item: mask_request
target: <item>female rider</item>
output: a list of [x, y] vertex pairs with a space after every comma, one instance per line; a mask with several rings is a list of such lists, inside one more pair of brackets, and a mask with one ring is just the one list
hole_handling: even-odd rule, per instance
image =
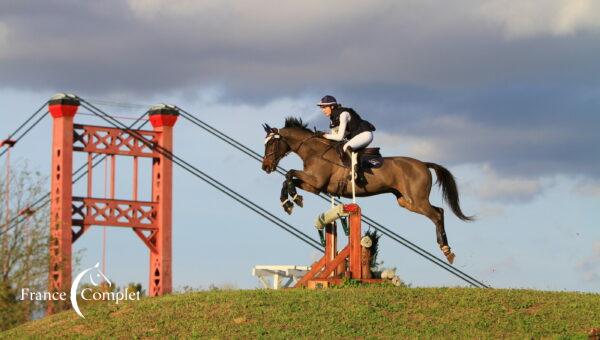
[[358, 113], [351, 108], [346, 108], [337, 103], [336, 99], [333, 96], [325, 95], [318, 104], [325, 116], [330, 117], [330, 122], [331, 133], [322, 134], [324, 138], [336, 141], [341, 141], [347, 138], [347, 142], [343, 145], [343, 151], [350, 154], [369, 145], [373, 139], [373, 132], [375, 128], [372, 124], [360, 117]]

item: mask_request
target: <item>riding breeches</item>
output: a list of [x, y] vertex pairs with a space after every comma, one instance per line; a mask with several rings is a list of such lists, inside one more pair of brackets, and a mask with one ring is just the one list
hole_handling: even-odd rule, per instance
[[370, 131], [367, 131], [360, 133], [354, 137], [344, 144], [343, 149], [346, 152], [348, 147], [352, 147], [353, 150], [355, 150], [363, 148], [367, 146], [372, 142], [373, 138], [373, 133]]

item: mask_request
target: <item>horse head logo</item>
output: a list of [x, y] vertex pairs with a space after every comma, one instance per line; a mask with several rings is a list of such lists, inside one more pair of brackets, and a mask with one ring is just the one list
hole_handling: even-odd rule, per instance
[[83, 277], [89, 272], [89, 279], [93, 286], [99, 286], [102, 281], [107, 282], [108, 286], [112, 286], [111, 281], [107, 277], [99, 268], [99, 262], [94, 266], [87, 269], [78, 274], [72, 283], [70, 297], [71, 303], [75, 311], [80, 317], [85, 318], [79, 309], [77, 299], [76, 300], [78, 286]]

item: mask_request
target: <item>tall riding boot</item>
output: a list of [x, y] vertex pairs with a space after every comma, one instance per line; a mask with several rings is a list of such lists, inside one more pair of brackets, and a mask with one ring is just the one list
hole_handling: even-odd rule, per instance
[[356, 175], [356, 185], [361, 186], [361, 187], [366, 185], [367, 183], [367, 181], [363, 171], [359, 164], [357, 164], [356, 167], [355, 171]]
[[[366, 179], [363, 172], [362, 171], [358, 157], [357, 158], [357, 162], [355, 165], [354, 171], [355, 175], [355, 183], [359, 186], [363, 186], [367, 184]], [[352, 153], [354, 152], [353, 148], [349, 146], [346, 151], [351, 159], [352, 159]]]

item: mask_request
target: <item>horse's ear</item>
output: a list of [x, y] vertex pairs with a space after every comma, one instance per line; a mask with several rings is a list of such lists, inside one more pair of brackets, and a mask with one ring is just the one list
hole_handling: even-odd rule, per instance
[[271, 128], [268, 124], [264, 123], [266, 124], [263, 124], [263, 127], [266, 133], [270, 133], [271, 132]]

